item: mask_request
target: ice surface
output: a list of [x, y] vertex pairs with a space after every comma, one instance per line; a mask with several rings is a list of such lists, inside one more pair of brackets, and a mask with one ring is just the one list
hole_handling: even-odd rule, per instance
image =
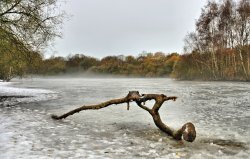
[[[248, 158], [250, 154], [249, 146], [250, 142], [250, 97], [250, 86], [248, 83], [228, 82], [185, 82], [175, 81], [168, 79], [145, 79], [123, 78], [119, 79], [83, 78], [36, 78], [38, 79], [16, 80], [13, 84], [0, 83], [0, 92], [5, 95], [19, 95], [32, 96], [11, 106], [0, 105], [0, 158], [6, 159], [11, 158], [81, 158], [154, 158], [162, 159], [170, 158]], [[69, 117], [61, 121], [55, 121], [50, 118], [50, 114], [60, 114], [82, 105], [98, 103], [112, 98], [116, 98], [125, 96], [129, 90], [138, 90], [142, 93], [163, 93], [170, 96], [172, 95], [179, 96], [176, 102], [170, 101], [163, 105], [160, 111], [163, 121], [173, 128], [179, 128], [185, 123], [190, 121], [195, 124], [197, 132], [197, 138], [194, 143], [181, 142], [177, 142], [158, 130], [154, 124], [149, 114], [132, 103], [131, 108], [128, 112], [125, 105], [116, 105], [97, 111], [84, 111]], [[147, 105], [153, 104], [149, 102]]]

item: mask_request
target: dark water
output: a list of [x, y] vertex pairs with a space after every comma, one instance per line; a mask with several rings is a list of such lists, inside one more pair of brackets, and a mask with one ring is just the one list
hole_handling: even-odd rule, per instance
[[[102, 158], [248, 158], [250, 154], [250, 83], [230, 82], [184, 82], [167, 79], [113, 78], [35, 78], [31, 79], [17, 80], [9, 84], [0, 83], [0, 95], [14, 95], [33, 96], [24, 98], [1, 101], [0, 108], [0, 158]], [[82, 105], [99, 103], [114, 98], [125, 97], [129, 90], [137, 90], [141, 93], [157, 93], [180, 97], [175, 102], [169, 101], [164, 104], [160, 111], [162, 118], [166, 124], [173, 128], [179, 128], [185, 123], [190, 121], [195, 124], [197, 132], [197, 139], [192, 143], [183, 143], [175, 141], [156, 128], [150, 116], [147, 112], [132, 104], [129, 111], [126, 110], [126, 104], [116, 105], [100, 110], [94, 110], [84, 111], [69, 117], [61, 121], [55, 121], [50, 118], [50, 114], [61, 114]], [[147, 105], [154, 104], [149, 102]]]

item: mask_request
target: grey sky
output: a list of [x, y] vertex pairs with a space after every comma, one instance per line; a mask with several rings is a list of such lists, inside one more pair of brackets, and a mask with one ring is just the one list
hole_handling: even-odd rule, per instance
[[100, 58], [109, 55], [118, 55], [122, 54], [127, 55], [137, 55], [143, 51], [147, 51], [151, 52], [162, 51], [166, 53], [175, 52], [182, 52], [184, 38], [187, 33], [193, 31], [195, 26], [195, 19], [198, 19], [202, 8], [205, 4], [207, 0], [68, 0], [63, 9], [69, 14], [73, 16], [64, 23], [62, 31], [63, 35], [63, 39], [56, 39], [54, 47], [45, 53], [47, 56], [53, 54], [63, 56], [79, 53]]

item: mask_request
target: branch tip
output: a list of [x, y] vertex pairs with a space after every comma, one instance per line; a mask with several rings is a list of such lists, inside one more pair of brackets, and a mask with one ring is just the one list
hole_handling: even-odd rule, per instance
[[56, 115], [52, 114], [51, 117], [53, 119], [58, 120], [60, 118]]

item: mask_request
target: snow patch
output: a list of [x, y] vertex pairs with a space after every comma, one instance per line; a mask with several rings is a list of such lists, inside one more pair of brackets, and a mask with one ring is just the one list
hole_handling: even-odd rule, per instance
[[[15, 105], [19, 103], [28, 103], [33, 102], [44, 101], [54, 99], [58, 98], [57, 97], [57, 93], [49, 90], [42, 89], [24, 88], [20, 88], [12, 87], [11, 84], [13, 83], [9, 82], [0, 82], [0, 96], [4, 96], [6, 97], [10, 96], [10, 98], [5, 98], [4, 100], [0, 101], [0, 105], [8, 106]], [[17, 98], [20, 97], [22, 98]]]

